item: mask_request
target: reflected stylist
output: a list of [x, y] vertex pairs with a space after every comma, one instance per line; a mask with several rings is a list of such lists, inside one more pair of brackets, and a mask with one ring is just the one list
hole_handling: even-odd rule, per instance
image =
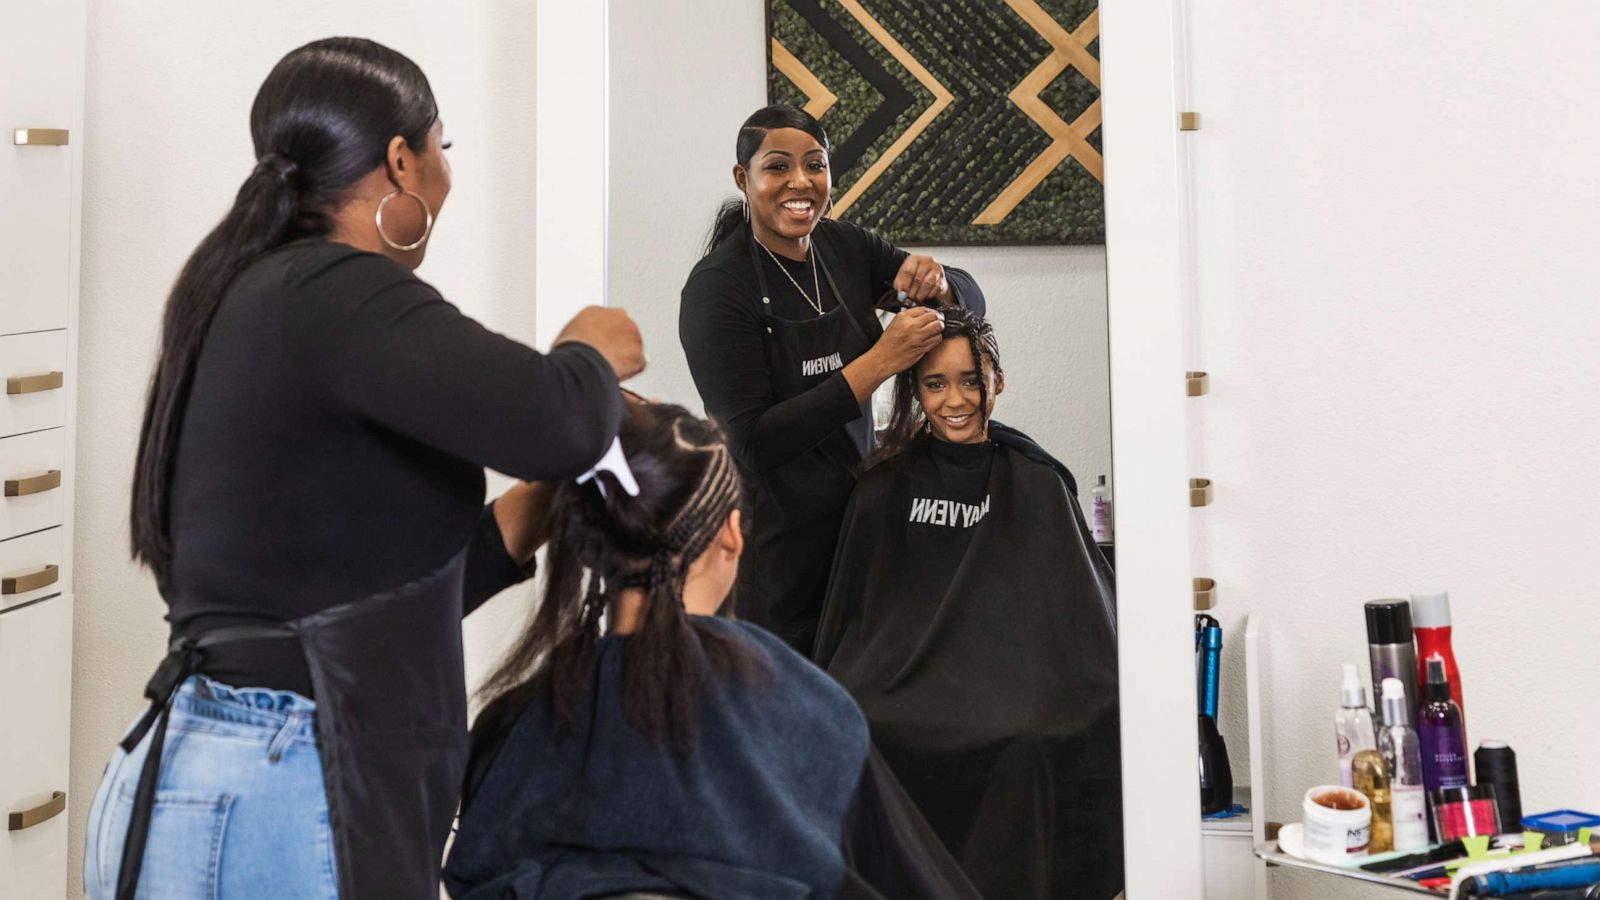
[[[424, 73], [405, 56], [371, 41], [337, 37], [309, 44], [284, 56], [258, 91], [249, 119], [257, 162], [227, 214], [190, 256], [168, 299], [134, 474], [131, 532], [134, 557], [153, 570], [171, 622], [171, 644], [145, 691], [150, 704], [112, 755], [89, 816], [84, 875], [89, 897], [370, 898], [433, 900], [466, 759], [466, 700], [460, 626], [462, 615], [528, 574], [549, 492], [534, 481], [574, 477], [592, 465], [616, 437], [623, 406], [617, 382], [643, 369], [638, 329], [621, 311], [590, 309], [572, 319], [547, 355], [484, 329], [415, 276], [451, 181], [437, 106]], [[485, 466], [527, 480], [483, 508]]]
[[943, 329], [937, 311], [918, 306], [896, 314], [885, 329], [873, 310], [878, 299], [897, 290], [913, 303], [932, 301], [984, 311], [983, 295], [969, 274], [944, 267], [927, 255], [911, 254], [854, 225], [823, 218], [830, 205], [829, 143], [822, 125], [804, 110], [775, 104], [757, 111], [739, 129], [733, 178], [743, 198], [720, 209], [703, 257], [691, 272], [682, 292], [679, 329], [691, 373], [707, 412], [722, 424], [752, 500], [749, 548], [741, 562], [736, 589], [740, 616], [770, 629], [804, 655], [811, 652], [841, 519], [860, 463], [874, 446], [871, 393], [938, 343]]

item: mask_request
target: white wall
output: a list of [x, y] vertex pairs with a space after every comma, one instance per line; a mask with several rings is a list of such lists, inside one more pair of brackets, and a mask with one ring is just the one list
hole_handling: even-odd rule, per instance
[[[731, 175], [738, 126], [766, 101], [763, 4], [749, 0], [734, 6], [693, 0], [611, 0], [610, 305], [626, 307], [643, 329], [652, 366], [634, 386], [652, 396], [701, 408], [677, 338], [679, 292], [700, 251], [717, 203], [736, 194]], [[972, 273], [986, 290], [1009, 381], [995, 417], [1030, 433], [1075, 471], [1086, 499], [1096, 474], [1111, 473], [1104, 251], [1101, 247], [915, 247]]]
[[[1194, 466], [1216, 482], [1216, 504], [1195, 516], [1204, 572], [1218, 579], [1222, 617], [1231, 637], [1223, 712], [1237, 775], [1243, 770], [1242, 615], [1267, 615], [1265, 688], [1270, 816], [1292, 822], [1303, 789], [1335, 778], [1331, 731], [1340, 661], [1367, 662], [1361, 603], [1431, 585], [1450, 589], [1471, 741], [1502, 737], [1517, 750], [1525, 812], [1567, 807], [1600, 811], [1600, 778], [1591, 762], [1600, 724], [1593, 696], [1596, 638], [1592, 563], [1600, 522], [1596, 389], [1600, 387], [1600, 305], [1596, 305], [1595, 206], [1599, 198], [1600, 68], [1592, 60], [1600, 9], [1586, 3], [1263, 4], [1224, 0], [1191, 11], [1193, 95], [1205, 129], [1194, 136], [1199, 252], [1199, 363], [1212, 374]], [[1388, 896], [1380, 891], [1337, 890], [1319, 879], [1275, 870], [1274, 897]]]
[[[85, 818], [105, 760], [126, 723], [141, 707], [139, 692], [165, 647], [164, 611], [148, 575], [128, 563], [127, 502], [143, 394], [156, 349], [160, 311], [172, 279], [197, 241], [219, 218], [253, 164], [247, 114], [256, 88], [279, 57], [308, 40], [344, 34], [372, 37], [412, 57], [429, 74], [453, 148], [454, 188], [419, 274], [471, 314], [511, 336], [534, 340], [534, 6], [510, 0], [450, 5], [411, 0], [240, 4], [179, 0], [157, 4], [118, 0], [90, 0], [88, 45], [76, 561], [78, 565], [72, 735], [70, 891], [78, 896]], [[479, 671], [491, 655], [490, 638], [520, 619], [527, 591], [512, 591], [468, 621], [469, 658]]]

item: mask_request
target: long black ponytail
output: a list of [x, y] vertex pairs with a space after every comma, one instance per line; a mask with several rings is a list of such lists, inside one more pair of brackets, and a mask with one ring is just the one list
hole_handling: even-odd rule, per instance
[[400, 136], [421, 153], [438, 109], [423, 71], [404, 55], [364, 38], [331, 38], [308, 44], [287, 54], [266, 78], [252, 105], [250, 123], [257, 164], [240, 188], [231, 209], [192, 253], [171, 290], [164, 314], [159, 359], [149, 387], [134, 476], [131, 515], [132, 555], [166, 581], [172, 561], [168, 501], [173, 464], [196, 363], [207, 330], [230, 284], [255, 260], [290, 241], [328, 236], [334, 215], [354, 184], [384, 162], [390, 139]]
[[[784, 128], [794, 128], [805, 132], [816, 139], [826, 154], [831, 151], [826, 131], [817, 119], [803, 109], [783, 104], [774, 104], [756, 111], [742, 124], [737, 136], [735, 158], [739, 166], [748, 169], [753, 158], [769, 131]], [[728, 238], [748, 228], [747, 212], [743, 198], [727, 199], [719, 205], [701, 255], [708, 254]]]

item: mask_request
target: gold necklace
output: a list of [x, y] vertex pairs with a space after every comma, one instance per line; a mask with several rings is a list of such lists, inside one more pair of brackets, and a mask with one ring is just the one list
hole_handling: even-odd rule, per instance
[[814, 256], [814, 249], [812, 245], [808, 244], [807, 258], [813, 270], [814, 283], [817, 299], [813, 300], [811, 295], [807, 294], [799, 284], [781, 263], [773, 252], [757, 239], [756, 243], [773, 259], [774, 263], [796, 289], [815, 310], [820, 317], [824, 312], [820, 301], [821, 297], [818, 269]]

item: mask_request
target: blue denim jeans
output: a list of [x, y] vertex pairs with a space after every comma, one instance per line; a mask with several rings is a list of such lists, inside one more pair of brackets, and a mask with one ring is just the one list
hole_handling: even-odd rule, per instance
[[[137, 896], [142, 900], [326, 898], [337, 900], [334, 859], [320, 759], [313, 729], [314, 702], [294, 692], [229, 687], [199, 675], [183, 683], [175, 697]], [[113, 898], [133, 799], [150, 734], [130, 754], [116, 748], [90, 808], [84, 863], [85, 890], [92, 900]]]

